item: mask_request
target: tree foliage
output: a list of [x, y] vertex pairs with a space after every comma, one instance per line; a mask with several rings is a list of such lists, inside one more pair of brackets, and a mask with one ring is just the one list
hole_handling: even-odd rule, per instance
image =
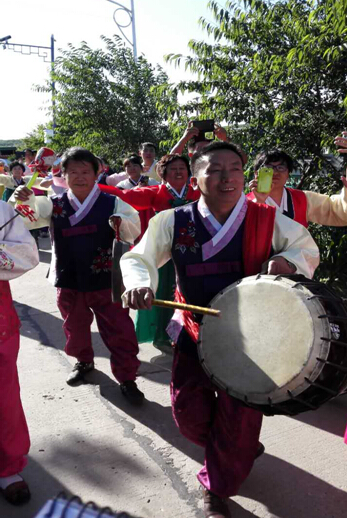
[[[231, 137], [242, 145], [251, 158], [260, 150], [276, 146], [285, 149], [297, 159], [297, 166], [303, 174], [300, 187], [330, 194], [335, 193], [341, 188], [340, 178], [341, 166], [327, 158], [327, 149], [333, 149], [333, 138], [346, 127], [347, 87], [347, 27], [346, 22], [347, 0], [289, 0], [285, 1], [243, 0], [242, 4], [229, 1], [224, 8], [214, 0], [208, 3], [215, 22], [200, 19], [201, 26], [213, 39], [213, 44], [202, 41], [190, 41], [191, 54], [187, 56], [172, 54], [166, 58], [177, 66], [183, 65], [195, 75], [194, 79], [176, 84], [161, 85], [157, 90], [159, 96], [168, 95], [171, 99], [170, 105], [160, 105], [168, 114], [170, 126], [176, 131], [180, 121], [190, 118], [213, 118], [228, 126]], [[347, 247], [341, 230], [314, 228], [315, 235], [322, 248], [324, 261], [318, 275], [331, 282], [345, 282], [341, 274], [347, 270], [341, 262]], [[176, 101], [179, 93], [189, 94], [194, 98], [181, 105]]]
[[[138, 150], [138, 145], [143, 141], [151, 141], [158, 142], [166, 137], [167, 129], [164, 116], [160, 114], [156, 106], [157, 101], [150, 88], [167, 82], [167, 76], [160, 67], [153, 68], [144, 57], [140, 57], [135, 61], [130, 50], [124, 46], [120, 39], [116, 36], [112, 39], [102, 37], [106, 49], [92, 49], [84, 42], [77, 48], [70, 45], [55, 62], [55, 70], [53, 74], [56, 89], [55, 102], [55, 119], [56, 125], [55, 134], [52, 144], [57, 151], [76, 145], [87, 147], [97, 154], [107, 155], [111, 161]], [[38, 88], [50, 92], [50, 84], [45, 87]], [[161, 100], [165, 103], [164, 95]]]
[[28, 148], [36, 151], [45, 146], [45, 132], [46, 126], [43, 124], [39, 124], [35, 129], [30, 132], [22, 139], [22, 143], [19, 149], [24, 149]]

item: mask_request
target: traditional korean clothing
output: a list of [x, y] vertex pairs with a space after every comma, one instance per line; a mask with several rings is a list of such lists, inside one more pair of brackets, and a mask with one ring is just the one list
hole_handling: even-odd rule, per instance
[[[20, 389], [16, 363], [19, 350], [19, 334], [20, 322], [14, 307], [8, 281], [19, 276], [35, 267], [39, 261], [37, 248], [34, 240], [24, 226], [22, 218], [18, 217], [0, 231], [0, 477], [9, 477], [21, 471], [27, 463], [26, 456], [29, 450], [30, 442], [28, 430], [20, 398]], [[0, 201], [0, 227], [15, 215], [13, 208], [4, 202]]]
[[[139, 242], [143, 235], [147, 229], [149, 221], [155, 214], [154, 208], [145, 209], [139, 210], [139, 214], [141, 225], [141, 232], [139, 237], [137, 238], [136, 243]], [[117, 187], [124, 190], [133, 189], [136, 187], [143, 187], [139, 184], [144, 180], [144, 176], [142, 174], [137, 182], [130, 178], [122, 181], [117, 184]], [[160, 183], [155, 180], [149, 177], [147, 181], [149, 186], [157, 185]]]
[[[189, 203], [196, 200], [200, 197], [200, 191], [192, 189], [192, 186], [187, 184], [182, 188], [181, 193], [177, 193], [168, 183], [149, 187], [140, 187], [130, 190], [122, 190], [108, 186], [98, 186], [102, 191], [117, 195], [137, 210], [141, 211], [152, 208], [154, 211], [158, 212]], [[171, 340], [166, 331], [167, 326], [173, 316], [173, 311], [165, 308], [154, 307], [149, 311], [143, 310], [139, 310], [136, 317], [135, 324], [136, 333], [139, 343], [151, 342], [159, 348], [171, 347]], [[174, 300], [175, 284], [176, 286], [175, 274], [172, 262], [168, 261], [159, 271], [159, 284], [157, 292], [157, 298], [167, 300]]]
[[[0, 174], [0, 185], [3, 185], [5, 187], [3, 195], [2, 200], [7, 202], [14, 192], [19, 185], [23, 185], [28, 183], [31, 178], [31, 175], [24, 176], [19, 180], [17, 180], [11, 175]], [[42, 177], [38, 180], [36, 180], [34, 185], [38, 185], [42, 181]]]
[[48, 279], [58, 288], [57, 304], [64, 320], [63, 327], [66, 337], [65, 352], [80, 362], [92, 363], [94, 357], [90, 329], [94, 312], [100, 334], [105, 344], [111, 353], [111, 368], [114, 375], [119, 382], [134, 380], [140, 362], [137, 358], [138, 346], [133, 323], [127, 310], [122, 308], [120, 304], [113, 304], [111, 298], [111, 275], [113, 231], [109, 225], [109, 218], [113, 215], [121, 217], [120, 238], [132, 243], [140, 231], [140, 224], [137, 212], [124, 202], [101, 192], [96, 184], [84, 202], [80, 203], [70, 190], [59, 196], [54, 196], [50, 199], [41, 197], [36, 199], [32, 194], [28, 203], [43, 226], [49, 225], [53, 242], [52, 247], [52, 262]]
[[[310, 221], [311, 222], [329, 226], [347, 226], [347, 189], [343, 188], [340, 194], [331, 196], [308, 191], [303, 191], [285, 187], [283, 193], [280, 206], [269, 196], [266, 200], [266, 204], [275, 207], [283, 214], [307, 227]], [[256, 198], [253, 192], [246, 195], [252, 201], [256, 202]]]
[[[242, 277], [259, 273], [270, 256], [282, 256], [296, 266], [297, 272], [311, 278], [319, 262], [319, 252], [311, 236], [305, 228], [269, 207], [252, 203], [242, 194], [239, 201], [223, 226], [214, 218], [203, 200], [159, 214], [151, 220], [148, 230], [139, 244], [121, 259], [122, 274], [126, 291], [141, 287], [150, 287], [155, 294], [158, 283], [157, 269], [172, 258], [176, 269], [178, 288], [177, 298], [191, 304], [206, 305], [221, 290]], [[262, 413], [246, 407], [211, 382], [199, 363], [196, 344], [200, 321], [197, 315], [184, 311], [177, 311], [169, 327], [169, 331], [176, 344], [171, 386], [171, 395], [174, 418], [182, 434], [205, 449], [205, 463], [198, 476], [200, 483], [207, 489], [222, 498], [234, 495], [251, 470], [257, 451], [262, 419]]]

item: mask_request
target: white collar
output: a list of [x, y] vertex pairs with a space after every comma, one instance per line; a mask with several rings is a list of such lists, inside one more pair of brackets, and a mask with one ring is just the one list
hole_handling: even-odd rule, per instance
[[216, 230], [219, 231], [222, 227], [223, 225], [215, 218], [206, 204], [205, 200], [201, 197], [200, 198], [198, 202], [198, 210], [202, 216], [203, 218], [207, 218], [211, 223]]
[[286, 212], [288, 212], [288, 197], [286, 188], [284, 188], [280, 205], [279, 205], [269, 196], [266, 200], [266, 204], [276, 207], [281, 213]]
[[168, 184], [172, 190], [179, 198], [182, 198], [185, 191], [186, 187], [187, 184], [183, 184], [185, 185], [183, 186], [181, 191], [179, 194], [172, 186], [172, 185], [167, 182], [167, 186]]
[[89, 202], [95, 193], [95, 191], [99, 189], [97, 184], [96, 183], [86, 199], [85, 199], [82, 204], [73, 193], [70, 188], [69, 191], [69, 195], [71, 200], [76, 204], [78, 208], [77, 212], [79, 213]]
[[230, 215], [226, 221], [223, 225], [218, 222], [209, 209], [206, 204], [202, 197], [198, 200], [198, 210], [203, 217], [208, 219], [213, 226], [218, 232], [212, 239], [214, 245], [220, 241], [228, 231], [235, 221], [240, 212], [242, 208], [246, 198], [244, 193], [242, 193], [236, 205]]

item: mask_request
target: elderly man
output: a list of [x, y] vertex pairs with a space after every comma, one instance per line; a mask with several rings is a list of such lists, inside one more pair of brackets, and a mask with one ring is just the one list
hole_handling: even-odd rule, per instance
[[[233, 144], [220, 142], [207, 145], [192, 157], [191, 166], [193, 174], [192, 183], [201, 193], [200, 200], [159, 214], [150, 221], [149, 228], [139, 244], [122, 258], [121, 265], [125, 290], [123, 297], [124, 304], [135, 309], [149, 309], [157, 288], [159, 267], [172, 258], [176, 268], [179, 300], [196, 305], [207, 305], [219, 291], [241, 278], [264, 271], [271, 274], [298, 272], [311, 278], [319, 262], [318, 249], [307, 230], [271, 207], [256, 204], [246, 199], [244, 193], [243, 152]], [[225, 498], [236, 495], [241, 484], [248, 475], [258, 452], [262, 416], [260, 412], [246, 407], [211, 383], [200, 364], [197, 352], [197, 339], [200, 321], [197, 315], [184, 311], [181, 317], [182, 326], [179, 334], [175, 328], [175, 353], [171, 389], [173, 416], [182, 434], [205, 449], [205, 463], [198, 476], [204, 492], [205, 517], [229, 517]], [[202, 264], [202, 273], [198, 275], [197, 266]]]

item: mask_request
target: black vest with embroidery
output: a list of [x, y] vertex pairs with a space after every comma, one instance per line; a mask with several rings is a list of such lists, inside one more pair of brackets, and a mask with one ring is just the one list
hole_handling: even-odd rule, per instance
[[213, 256], [203, 262], [202, 245], [213, 238], [203, 223], [197, 207], [199, 202], [195, 202], [175, 209], [175, 216], [174, 235], [172, 247], [172, 256], [177, 274], [179, 288], [187, 303], [196, 305], [205, 306], [223, 289], [244, 276], [242, 254], [242, 249], [244, 226], [244, 221], [233, 238], [225, 247]]
[[114, 197], [104, 193], [100, 193], [92, 208], [86, 216], [74, 226], [70, 225], [69, 217], [76, 213], [70, 203], [66, 192], [64, 195], [52, 197], [53, 207], [51, 222], [51, 230], [53, 238], [56, 266], [55, 287], [74, 289], [83, 292], [87, 292], [111, 288], [112, 245], [114, 237], [114, 233], [108, 222], [110, 216], [114, 213], [115, 201]]

